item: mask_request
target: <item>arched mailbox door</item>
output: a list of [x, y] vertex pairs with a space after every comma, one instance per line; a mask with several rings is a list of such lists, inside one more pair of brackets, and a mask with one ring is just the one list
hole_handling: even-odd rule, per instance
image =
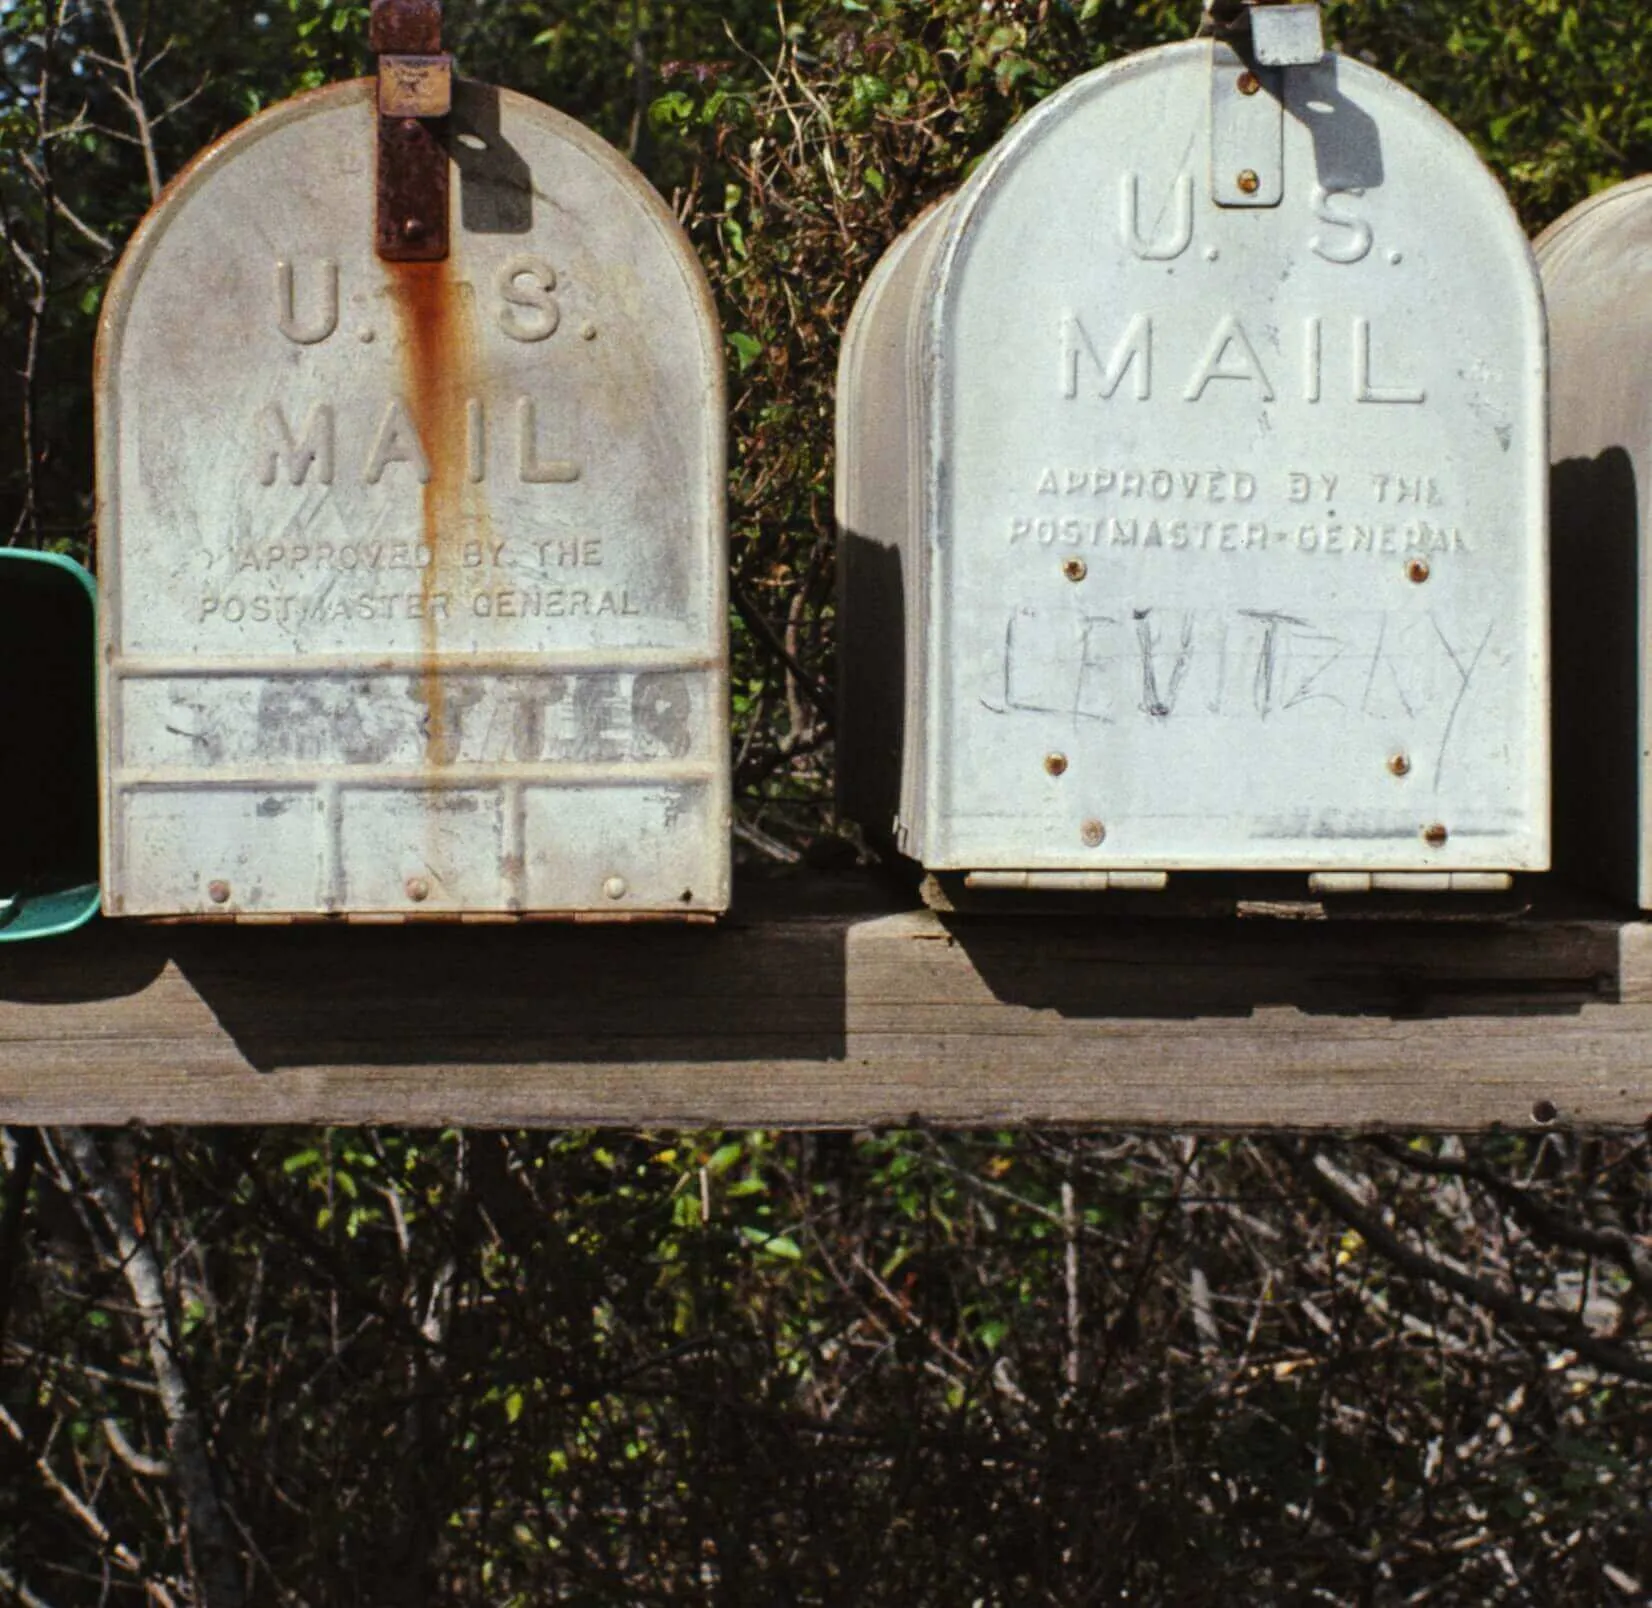
[[1652, 736], [1649, 696], [1646, 524], [1652, 508], [1652, 372], [1646, 332], [1652, 328], [1652, 286], [1645, 269], [1652, 252], [1652, 179], [1640, 178], [1589, 199], [1557, 222], [1536, 242], [1551, 331], [1556, 733], [1557, 861], [1571, 874], [1602, 891], [1652, 909], [1652, 792], [1645, 781]]
[[665, 205], [619, 155], [567, 117], [516, 94], [458, 80], [443, 137], [454, 166], [450, 256], [439, 262], [385, 262], [375, 253], [375, 97], [371, 82], [329, 88], [268, 111], [205, 153], [169, 190], [128, 251], [105, 307], [99, 356], [106, 909], [116, 915], [684, 914], [724, 909], [729, 881], [723, 390], [719, 330], [703, 273]]
[[928, 868], [978, 873], [982, 885], [1146, 886], [1177, 869], [1307, 870], [1329, 888], [1495, 886], [1499, 873], [1546, 867], [1548, 850], [1544, 328], [1533, 260], [1505, 196], [1465, 142], [1423, 103], [1378, 73], [1330, 54], [1309, 65], [1250, 69], [1225, 46], [1195, 42], [1148, 52], [1074, 81], [1012, 131], [952, 201], [921, 220], [868, 285], [846, 338], [840, 382], [843, 632], [849, 662], [840, 745], [853, 753], [846, 800]]

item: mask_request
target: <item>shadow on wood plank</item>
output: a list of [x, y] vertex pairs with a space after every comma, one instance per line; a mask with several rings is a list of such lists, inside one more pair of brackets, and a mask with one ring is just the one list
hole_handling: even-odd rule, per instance
[[1261, 1008], [1290, 1007], [1311, 1015], [1394, 1018], [1575, 1014], [1585, 1006], [1619, 997], [1620, 948], [1615, 922], [1340, 922], [1044, 919], [1030, 943], [1007, 921], [955, 915], [941, 918], [948, 932], [998, 1000], [1071, 1018], [1182, 1019], [1250, 1016]]
[[842, 922], [821, 921], [718, 929], [581, 928], [340, 930], [237, 933], [232, 945], [194, 931], [175, 940], [173, 959], [251, 1065], [265, 1072], [293, 1066], [469, 1064], [515, 1066], [558, 1064], [832, 1060], [844, 1056], [845, 928]]

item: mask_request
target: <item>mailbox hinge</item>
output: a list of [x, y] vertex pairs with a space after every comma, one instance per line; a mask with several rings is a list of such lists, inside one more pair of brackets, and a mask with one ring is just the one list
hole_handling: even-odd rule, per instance
[[377, 100], [376, 252], [386, 261], [423, 262], [444, 260], [449, 254], [449, 157], [446, 142], [447, 120], [452, 104], [452, 57], [442, 52], [442, 14], [440, 0], [372, 0], [368, 43], [378, 57]]

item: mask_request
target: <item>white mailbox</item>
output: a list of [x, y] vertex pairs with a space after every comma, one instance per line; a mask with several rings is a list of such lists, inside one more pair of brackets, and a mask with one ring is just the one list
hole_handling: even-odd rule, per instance
[[[1274, 66], [1204, 40], [1149, 51], [1075, 80], [1014, 127], [962, 189], [921, 218], [882, 260], [850, 320], [838, 378], [842, 796], [848, 811], [930, 870], [964, 873], [975, 887], [1154, 888], [1178, 870], [1308, 871], [1322, 890], [1493, 888], [1548, 863], [1545, 354], [1542, 306], [1530, 250], [1502, 191], [1465, 141], [1424, 103], [1370, 67], [1317, 50]], [[1268, 42], [1289, 60], [1313, 7], [1291, 7]]]
[[[98, 356], [105, 909], [126, 916], [701, 916], [724, 909], [729, 889], [723, 362], [719, 330], [704, 273], [665, 204], [615, 151], [564, 115], [524, 97], [461, 80], [438, 102], [417, 61], [395, 87], [407, 118], [366, 79], [322, 90], [267, 111], [206, 152], [170, 187], [127, 251], [105, 305]], [[384, 233], [417, 250], [438, 226], [451, 236], [439, 261], [385, 261]], [[429, 160], [396, 194], [396, 140]]]
[[1652, 748], [1648, 591], [1647, 522], [1652, 500], [1652, 179], [1641, 178], [1595, 196], [1559, 220], [1536, 242], [1551, 329], [1555, 638], [1557, 863], [1579, 882], [1652, 909], [1652, 791], [1646, 780]]

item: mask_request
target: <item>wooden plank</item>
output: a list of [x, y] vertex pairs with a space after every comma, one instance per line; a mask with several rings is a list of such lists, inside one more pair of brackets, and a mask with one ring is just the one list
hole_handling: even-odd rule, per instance
[[0, 961], [0, 1120], [15, 1123], [342, 1123], [678, 1126], [1058, 1123], [1181, 1128], [1527, 1128], [1544, 1119], [1586, 1126], [1640, 1125], [1652, 1118], [1652, 937], [1640, 923], [1570, 916], [1473, 923], [966, 917], [892, 908], [869, 882], [850, 878], [748, 890], [737, 915], [720, 928], [425, 927], [387, 929], [98, 926], [67, 940], [11, 948]]

